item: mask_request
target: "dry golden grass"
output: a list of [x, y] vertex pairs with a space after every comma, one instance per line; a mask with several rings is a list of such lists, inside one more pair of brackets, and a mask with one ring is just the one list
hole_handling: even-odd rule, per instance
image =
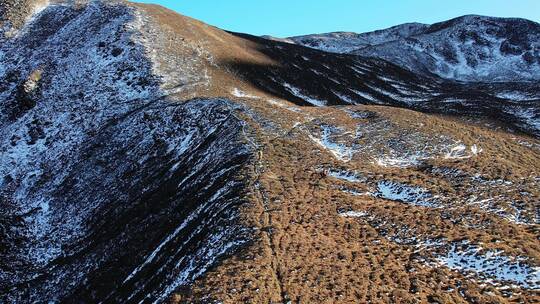
[[[195, 51], [212, 82], [172, 95], [179, 100], [195, 97], [228, 97], [250, 109], [253, 113], [242, 118], [249, 122], [254, 140], [259, 144], [258, 159], [251, 168], [248, 200], [252, 203], [243, 209], [244, 225], [256, 228], [256, 238], [252, 244], [231, 257], [224, 260], [189, 288], [184, 288], [171, 297], [171, 303], [207, 303], [216, 300], [222, 303], [369, 303], [539, 303], [539, 292], [514, 289], [512, 295], [504, 295], [501, 290], [444, 267], [434, 267], [425, 261], [437, 252], [415, 252], [417, 247], [397, 243], [388, 237], [405, 229], [422, 239], [444, 239], [448, 242], [466, 239], [487, 249], [499, 249], [509, 255], [527, 256], [534, 265], [540, 264], [539, 225], [520, 225], [473, 205], [458, 203], [468, 199], [477, 182], [471, 179], [456, 180], [444, 175], [433, 175], [424, 167], [400, 168], [382, 167], [373, 162], [374, 150], [367, 150], [357, 154], [348, 162], [341, 161], [315, 143], [308, 135], [317, 136], [318, 128], [324, 124], [340, 127], [344, 134], [339, 139], [350, 143], [356, 139], [360, 145], [373, 144], [373, 149], [388, 149], [387, 139], [398, 139], [404, 134], [420, 134], [428, 142], [438, 136], [460, 141], [468, 147], [477, 144], [484, 151], [470, 159], [449, 160], [440, 155], [426, 161], [427, 168], [455, 168], [473, 176], [477, 174], [488, 180], [503, 180], [526, 188], [530, 199], [524, 204], [529, 208], [538, 208], [540, 192], [533, 178], [540, 175], [539, 140], [484, 127], [482, 123], [471, 124], [458, 118], [424, 114], [407, 110], [378, 106], [333, 107], [323, 108], [297, 107], [288, 101], [259, 90], [236, 73], [231, 63], [243, 61], [258, 65], [277, 65], [272, 59], [259, 52], [256, 44], [157, 6], [138, 4], [166, 35], [155, 41], [171, 41], [158, 47], [165, 53], [180, 57], [191, 57]], [[354, 196], [341, 191], [339, 187], [351, 187], [350, 183], [333, 178], [324, 173], [324, 168], [338, 168], [362, 172], [370, 181], [353, 187], [363, 191], [371, 190], [375, 181], [390, 180], [422, 187], [448, 198], [446, 208], [426, 208], [368, 196]], [[352, 137], [359, 125], [369, 126], [373, 121], [353, 119], [345, 110], [356, 110], [374, 112], [383, 130], [371, 130], [372, 137], [357, 139]], [[372, 218], [347, 218], [339, 215], [340, 210], [367, 211]], [[230, 94], [235, 87], [256, 98], [237, 98]], [[486, 195], [501, 195], [501, 188], [478, 188]], [[176, 62], [162, 59], [161, 69], [174, 69]], [[522, 200], [522, 195], [517, 191], [503, 194], [509, 199]]]
[[[445, 184], [444, 179], [435, 180], [414, 169], [386, 169], [358, 160], [343, 164], [315, 145], [297, 128], [284, 137], [269, 137], [264, 130], [259, 129], [258, 140], [263, 143], [261, 158], [252, 171], [253, 184], [250, 199], [252, 205], [244, 211], [246, 224], [259, 228], [258, 239], [253, 245], [223, 262], [177, 299], [178, 303], [205, 302], [200, 299], [218, 299], [224, 303], [278, 303], [290, 301], [294, 303], [436, 303], [509, 303], [514, 302], [533, 303], [540, 299], [536, 293], [527, 290], [505, 299], [497, 288], [482, 285], [446, 268], [431, 267], [417, 261], [414, 246], [400, 245], [382, 237], [379, 230], [364, 219], [346, 218], [337, 215], [340, 209], [366, 211], [380, 219], [413, 229], [420, 236], [455, 240], [466, 239], [513, 254], [530, 256], [537, 265], [540, 260], [537, 227], [519, 225], [503, 220], [496, 216], [473, 208], [450, 211], [451, 219], [443, 218], [440, 209], [425, 208], [369, 197], [354, 197], [336, 189], [336, 185], [347, 183], [330, 178], [316, 169], [322, 165], [359, 170], [386, 179], [399, 180], [429, 188]], [[485, 150], [478, 158], [459, 161], [436, 160], [436, 164], [461, 168], [469, 171], [487, 173], [494, 177], [515, 180], [538, 171], [538, 153], [508, 140], [514, 135], [502, 134], [433, 116], [398, 109], [358, 106], [388, 118], [398, 126], [407, 127], [413, 122], [423, 122], [422, 131], [449, 135], [466, 143], [480, 143]], [[349, 118], [339, 109], [308, 109], [309, 114], [335, 122], [350, 123]], [[474, 220], [485, 220], [492, 223], [483, 229], [475, 229], [451, 220], [463, 216], [463, 212], [471, 213]], [[267, 118], [283, 123], [283, 128], [288, 128], [291, 114], [283, 110], [278, 117], [262, 114]]]

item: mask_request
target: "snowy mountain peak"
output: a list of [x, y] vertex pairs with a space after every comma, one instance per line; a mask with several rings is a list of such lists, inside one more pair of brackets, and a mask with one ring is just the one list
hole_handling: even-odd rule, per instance
[[540, 24], [529, 20], [516, 18], [500, 18], [475, 15], [466, 15], [446, 21], [429, 25], [415, 23], [405, 24], [374, 32], [360, 34], [348, 33], [344, 35], [337, 33], [296, 37], [290, 38], [295, 43], [309, 47], [331, 52], [353, 54], [384, 59], [415, 72], [426, 74], [434, 74], [444, 78], [465, 81], [523, 81], [540, 80]]
[[379, 30], [361, 34], [350, 32], [336, 32], [321, 34], [292, 37], [287, 39], [288, 40], [298, 44], [308, 46], [314, 48], [337, 53], [346, 53], [355, 51], [359, 49], [408, 37], [416, 34], [426, 29], [428, 25], [417, 23], [407, 23], [383, 30]]

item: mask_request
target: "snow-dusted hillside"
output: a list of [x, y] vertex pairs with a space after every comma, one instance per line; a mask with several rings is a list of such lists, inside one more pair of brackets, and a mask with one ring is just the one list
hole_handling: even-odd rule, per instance
[[[180, 103], [169, 101], [161, 89], [161, 75], [154, 74], [141, 28], [143, 21], [140, 13], [125, 5], [95, 1], [80, 8], [65, 4], [50, 5], [12, 38], [7, 39], [0, 47], [0, 248], [0, 303], [56, 302], [60, 301], [93, 303], [104, 301], [119, 303], [162, 300], [174, 289], [198, 276], [219, 257], [247, 240], [247, 233], [235, 223], [241, 180], [234, 178], [250, 155], [250, 150], [242, 143], [241, 124], [233, 115], [239, 108], [225, 99], [203, 99]], [[189, 73], [190, 65], [183, 65], [183, 69], [175, 71], [186, 79], [203, 77]]]
[[476, 121], [483, 118], [493, 119], [504, 124], [511, 125], [529, 134], [540, 135], [540, 91], [536, 82], [490, 82], [486, 83], [464, 82], [457, 82], [441, 78], [437, 76], [410, 72], [385, 60], [324, 52], [319, 50], [297, 46], [286, 42], [274, 41], [251, 36], [238, 34], [241, 37], [265, 45], [261, 48], [266, 55], [281, 63], [281, 68], [277, 69], [256, 65], [240, 65], [236, 66], [244, 76], [259, 88], [303, 105], [323, 106], [328, 105], [375, 104], [402, 107], [433, 113], [442, 113], [461, 116], [467, 116]]
[[299, 44], [327, 51], [353, 54], [384, 59], [415, 72], [432, 73], [444, 78], [467, 81], [509, 81], [540, 80], [540, 24], [524, 19], [483, 17], [483, 16], [470, 15], [431, 25], [407, 24], [376, 32], [361, 34], [341, 33], [290, 38]]

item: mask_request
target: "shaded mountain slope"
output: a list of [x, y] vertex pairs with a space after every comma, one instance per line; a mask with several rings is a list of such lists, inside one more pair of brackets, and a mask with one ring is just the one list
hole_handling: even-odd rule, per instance
[[95, 303], [100, 301], [119, 302], [161, 300], [177, 286], [200, 274], [222, 254], [248, 240], [248, 231], [236, 224], [237, 208], [242, 202], [242, 168], [249, 161], [250, 152], [240, 132], [242, 124], [234, 115], [239, 108], [228, 100], [208, 99], [177, 103], [168, 99], [160, 87], [159, 75], [152, 74], [152, 62], [147, 59], [145, 46], [140, 43], [138, 24], [134, 9], [126, 6], [94, 2], [79, 9], [68, 5], [51, 5], [15, 38], [2, 47], [3, 66], [1, 158], [0, 171], [2, 223], [2, 237], [1, 300], [11, 303], [51, 301]]
[[92, 1], [88, 4], [57, 1], [33, 16], [0, 45], [0, 302], [158, 303], [168, 301], [189, 303], [348, 302], [533, 302], [538, 300], [539, 268], [538, 226], [539, 142], [535, 137], [512, 131], [537, 132], [538, 89], [530, 83], [465, 84], [415, 74], [385, 61], [330, 53], [220, 30], [158, 6], [115, 2]]
[[439, 113], [462, 116], [469, 116], [474, 119], [485, 118], [507, 123], [524, 132], [537, 135], [540, 129], [538, 123], [540, 101], [537, 83], [496, 83], [484, 84], [451, 82], [434, 77], [418, 75], [381, 60], [360, 58], [349, 55], [331, 55], [278, 42], [263, 42], [260, 38], [240, 35], [245, 38], [263, 44], [258, 46], [261, 52], [280, 63], [271, 67], [250, 63], [234, 61], [235, 69], [241, 71], [247, 81], [251, 82], [260, 90], [266, 91], [285, 99], [295, 101], [299, 104], [324, 105], [375, 104], [403, 107], [430, 113]]

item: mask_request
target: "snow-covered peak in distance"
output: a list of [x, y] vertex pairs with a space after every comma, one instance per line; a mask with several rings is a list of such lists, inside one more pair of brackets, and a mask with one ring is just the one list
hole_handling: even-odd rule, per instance
[[409, 37], [423, 32], [429, 25], [418, 23], [407, 23], [383, 30], [379, 30], [361, 34], [350, 32], [337, 32], [322, 34], [311, 35], [292, 37], [288, 39], [295, 43], [326, 51], [338, 53], [347, 53], [355, 51], [359, 49]]
[[540, 24], [529, 20], [516, 18], [501, 18], [472, 15], [468, 15], [431, 25], [411, 23], [373, 32], [360, 34], [350, 33], [334, 33], [294, 37], [287, 39], [297, 44], [326, 51], [338, 53], [347, 53], [383, 59], [413, 71], [425, 74], [434, 74], [444, 78], [465, 81], [529, 81], [540, 80]]

